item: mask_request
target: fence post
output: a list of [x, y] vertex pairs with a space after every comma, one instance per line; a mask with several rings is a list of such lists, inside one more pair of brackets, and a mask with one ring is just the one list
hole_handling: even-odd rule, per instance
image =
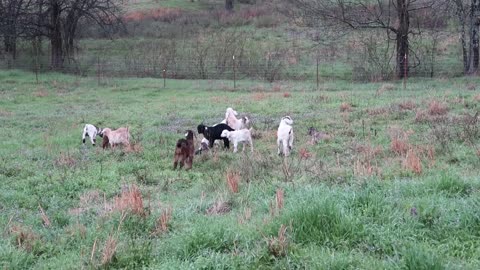
[[316, 62], [316, 87], [318, 91], [319, 89], [319, 60], [318, 55], [317, 53]]
[[100, 85], [100, 58], [101, 57], [97, 56], [97, 83], [99, 87]]
[[165, 89], [166, 85], [166, 64], [163, 69], [163, 86]]
[[36, 84], [40, 83], [39, 82], [38, 76], [39, 68], [38, 54], [39, 54], [38, 49], [39, 45], [38, 42], [38, 38], [35, 38], [34, 42], [35, 50], [35, 70], [36, 80]]
[[404, 76], [403, 87], [405, 91], [406, 87], [408, 72], [407, 74], [408, 65], [408, 60], [407, 53], [405, 53], [404, 58]]
[[236, 87], [236, 75], [235, 60], [235, 55], [232, 56], [233, 62], [233, 72], [234, 86], [234, 90]]

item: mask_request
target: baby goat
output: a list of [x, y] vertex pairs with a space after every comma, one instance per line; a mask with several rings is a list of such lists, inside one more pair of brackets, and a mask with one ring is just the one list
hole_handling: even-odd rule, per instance
[[234, 153], [238, 151], [237, 150], [238, 143], [242, 142], [243, 146], [242, 153], [245, 149], [245, 143], [246, 143], [250, 144], [251, 150], [252, 153], [253, 151], [253, 144], [252, 140], [251, 131], [253, 129], [249, 128], [251, 129], [245, 129], [237, 130], [233, 131], [225, 130], [221, 133], [221, 137], [228, 138], [234, 145]]
[[230, 108], [227, 108], [225, 116], [225, 123], [227, 124], [235, 130], [246, 129], [248, 125], [250, 122], [250, 120], [245, 116], [240, 119], [235, 118], [238, 114], [236, 111], [229, 107]]
[[293, 121], [290, 116], [286, 116], [281, 119], [279, 127], [277, 133], [277, 137], [278, 155], [281, 155], [282, 151], [284, 156], [288, 156], [293, 146], [294, 134], [292, 125]]
[[212, 148], [215, 140], [223, 140], [224, 142], [224, 148], [229, 148], [229, 140], [226, 138], [222, 138], [221, 135], [223, 130], [227, 130], [231, 131], [235, 130], [229, 126], [228, 125], [223, 123], [220, 123], [210, 127], [202, 124], [198, 125], [197, 130], [199, 134], [203, 134], [205, 138], [209, 141], [209, 148]]
[[96, 142], [96, 137], [97, 135], [101, 137], [103, 137], [102, 130], [101, 128], [97, 128], [97, 127], [91, 124], [86, 124], [84, 127], [82, 137], [83, 144], [85, 144], [85, 137], [87, 136], [89, 137], [92, 144], [93, 145], [95, 146]]
[[104, 128], [102, 132], [104, 137], [103, 145], [101, 146], [105, 149], [108, 145], [109, 146], [113, 148], [116, 146], [121, 144], [125, 146], [129, 146], [130, 144], [130, 134], [128, 128], [123, 127], [121, 128], [117, 128], [119, 129], [113, 131], [109, 128]]
[[314, 127], [310, 127], [307, 134], [311, 136], [311, 140], [310, 143], [312, 144], [316, 144], [320, 141], [323, 140], [327, 141], [331, 139], [331, 136], [321, 131], [319, 131], [315, 128]]
[[173, 169], [175, 170], [178, 164], [179, 162], [180, 164], [180, 170], [185, 164], [185, 169], [188, 170], [192, 168], [193, 159], [194, 155], [194, 134], [192, 130], [187, 130], [187, 132], [185, 135], [186, 139], [180, 139], [177, 141], [174, 158], [174, 162]]
[[209, 142], [206, 138], [202, 138], [199, 148], [195, 151], [195, 155], [197, 155], [207, 152], [209, 149], [209, 145], [208, 147]]

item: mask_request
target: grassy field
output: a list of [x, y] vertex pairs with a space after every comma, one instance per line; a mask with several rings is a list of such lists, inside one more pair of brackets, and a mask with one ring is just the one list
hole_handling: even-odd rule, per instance
[[[19, 71], [0, 71], [0, 182], [2, 186], [0, 201], [2, 237], [0, 241], [0, 268], [5, 269], [89, 269], [93, 268], [216, 269], [480, 269], [480, 126], [473, 116], [480, 108], [479, 78], [472, 77], [443, 80], [410, 81], [405, 90], [401, 83], [354, 84], [340, 81], [325, 83], [316, 91], [311, 84], [296, 82], [266, 83], [240, 80], [235, 90], [231, 81], [210, 81], [168, 80], [166, 89], [160, 79], [107, 79], [98, 83], [96, 79], [53, 74], [41, 74], [37, 85], [35, 75]], [[195, 157], [193, 169], [187, 172], [172, 170], [175, 143], [187, 129], [194, 129], [200, 123], [214, 124], [222, 120], [227, 106], [252, 119], [255, 152], [235, 153], [220, 149]], [[82, 129], [85, 122], [113, 128], [128, 126], [133, 136], [134, 146], [128, 149], [103, 150], [81, 142]], [[276, 130], [281, 116], [292, 115], [296, 136], [293, 152], [287, 159], [276, 155]], [[312, 145], [307, 130], [312, 126], [330, 135], [329, 139]]]

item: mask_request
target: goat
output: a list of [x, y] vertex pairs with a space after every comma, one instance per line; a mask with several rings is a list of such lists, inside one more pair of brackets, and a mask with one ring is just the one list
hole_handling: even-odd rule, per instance
[[225, 148], [229, 149], [229, 140], [226, 138], [222, 138], [221, 135], [223, 130], [227, 130], [231, 131], [235, 130], [229, 126], [228, 125], [223, 123], [220, 123], [210, 127], [202, 124], [201, 124], [197, 126], [197, 130], [199, 134], [203, 134], [205, 138], [209, 141], [209, 148], [213, 148], [213, 143], [214, 145], [215, 140], [223, 140], [224, 144], [224, 148]]
[[236, 111], [229, 107], [226, 111], [225, 118], [225, 123], [235, 130], [246, 129], [248, 125], [250, 122], [249, 118], [245, 116], [240, 119], [235, 118], [238, 114]]
[[195, 155], [198, 155], [208, 151], [209, 149], [209, 145], [208, 147], [209, 142], [206, 138], [202, 138], [200, 145], [200, 147], [195, 151]]
[[221, 134], [221, 137], [228, 138], [234, 145], [234, 153], [238, 151], [237, 150], [238, 143], [242, 142], [243, 146], [242, 153], [245, 149], [245, 143], [246, 143], [250, 144], [251, 150], [252, 153], [253, 151], [253, 143], [251, 133], [252, 128], [249, 129], [244, 129], [232, 131], [227, 130], [223, 130]]
[[192, 130], [187, 130], [187, 132], [185, 135], [186, 139], [179, 139], [176, 144], [176, 148], [175, 151], [173, 169], [175, 170], [178, 164], [179, 162], [180, 164], [180, 170], [185, 164], [185, 169], [188, 170], [192, 168], [193, 159], [194, 155], [194, 134]]
[[288, 156], [293, 146], [294, 134], [292, 125], [293, 121], [290, 116], [286, 116], [281, 119], [279, 127], [277, 133], [277, 137], [278, 155], [281, 155], [283, 153], [284, 156]]
[[[110, 128], [104, 128], [103, 131], [104, 141], [102, 146], [104, 149], [108, 146], [112, 147], [113, 148], [116, 146], [121, 144], [125, 146], [129, 146], [130, 144], [130, 134], [128, 128], [122, 127], [112, 131]], [[106, 139], [104, 138], [107, 137]]]
[[314, 127], [310, 127], [307, 134], [311, 136], [311, 140], [310, 143], [313, 144], [317, 144], [319, 141], [324, 140], [330, 140], [331, 138], [331, 136], [321, 131], [319, 131], [315, 128]]
[[103, 137], [102, 129], [95, 126], [91, 124], [86, 124], [84, 127], [82, 137], [82, 141], [84, 145], [85, 143], [85, 139], [87, 136], [89, 137], [92, 144], [93, 145], [95, 146], [96, 142], [96, 137], [97, 135], [101, 137]]

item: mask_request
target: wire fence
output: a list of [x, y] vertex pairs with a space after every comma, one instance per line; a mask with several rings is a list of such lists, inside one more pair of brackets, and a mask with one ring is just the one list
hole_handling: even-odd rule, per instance
[[[375, 65], [367, 62], [357, 61], [345, 61], [344, 59], [312, 57], [301, 63], [292, 63], [282, 57], [257, 61], [245, 61], [234, 57], [229, 61], [218, 62], [207, 59], [195, 59], [190, 61], [182, 60], [166, 60], [161, 58], [148, 60], [142, 59], [136, 59], [132, 57], [117, 58], [97, 56], [92, 56], [84, 59], [66, 61], [62, 68], [53, 69], [48, 62], [48, 56], [41, 59], [23, 59], [19, 60], [5, 59], [0, 59], [0, 69], [20, 69], [40, 73], [55, 71], [70, 74], [86, 77], [111, 78], [135, 77], [142, 78], [187, 79], [230, 80], [234, 81], [241, 80], [257, 80], [271, 82], [282, 80], [294, 80], [317, 84], [328, 81], [342, 81], [371, 82], [391, 80], [396, 79], [394, 66], [388, 65]], [[439, 61], [409, 67], [408, 77], [448, 78], [462, 76], [463, 72], [463, 67], [460, 59]]]

